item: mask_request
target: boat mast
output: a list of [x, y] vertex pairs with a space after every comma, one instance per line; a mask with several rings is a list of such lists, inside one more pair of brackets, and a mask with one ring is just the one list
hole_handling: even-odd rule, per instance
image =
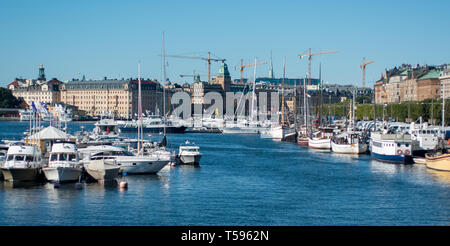
[[442, 104], [442, 138], [445, 139], [445, 129], [444, 131], [445, 123], [445, 82], [442, 82], [442, 101], [443, 99]]
[[140, 156], [141, 152], [143, 143], [142, 120], [142, 102], [141, 87], [140, 68], [140, 63], [138, 63], [138, 121], [139, 119], [138, 126], [138, 153]]
[[166, 66], [165, 58], [165, 54], [164, 37], [164, 31], [162, 34], [162, 59], [163, 77], [163, 114], [164, 132], [164, 138], [166, 134], [166, 115], [165, 98], [165, 93], [166, 75], [166, 71], [165, 64]]
[[254, 116], [255, 110], [255, 104], [256, 100], [255, 96], [256, 84], [256, 75], [257, 59], [255, 56], [254, 76], [252, 92], [252, 102], [251, 121], [255, 121], [255, 114]]
[[303, 108], [304, 120], [305, 128], [307, 131], [307, 125], [308, 127], [307, 120], [307, 107], [306, 103], [307, 105], [306, 96], [306, 77], [303, 81], [303, 106], [304, 110]]
[[281, 116], [281, 124], [284, 125], [285, 125], [284, 112], [284, 87], [285, 71], [285, 66], [286, 60], [284, 56], [283, 70], [282, 85], [282, 96], [281, 111], [282, 109]]
[[321, 121], [321, 62], [319, 65], [319, 76], [318, 93], [318, 127], [320, 127]]

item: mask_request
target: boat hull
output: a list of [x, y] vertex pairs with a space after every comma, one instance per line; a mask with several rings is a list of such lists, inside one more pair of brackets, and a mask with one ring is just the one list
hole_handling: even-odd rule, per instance
[[122, 173], [133, 174], [155, 174], [158, 172], [163, 168], [169, 163], [169, 160], [152, 160], [154, 161], [136, 162], [132, 162], [120, 163], [120, 170]]
[[232, 127], [230, 128], [223, 128], [222, 131], [223, 134], [258, 134], [259, 132], [259, 130], [255, 128], [241, 128], [235, 127], [237, 128]]
[[40, 172], [39, 173], [39, 168], [2, 168], [2, 173], [5, 181], [9, 181], [13, 182], [20, 181], [36, 181]]
[[385, 155], [372, 152], [371, 153], [372, 158], [378, 161], [384, 162], [386, 163], [403, 164], [407, 164], [412, 163], [412, 158], [411, 156], [401, 155]]
[[46, 167], [42, 169], [47, 180], [51, 182], [73, 182], [78, 181], [80, 176], [82, 172], [82, 168], [68, 167]]
[[181, 162], [181, 164], [185, 164], [198, 165], [202, 156], [200, 155], [182, 155], [178, 157]]
[[300, 137], [297, 139], [297, 143], [299, 146], [303, 146], [307, 147], [309, 142], [308, 138], [304, 138]]
[[331, 140], [329, 139], [313, 139], [309, 138], [308, 141], [308, 146], [309, 148], [318, 149], [331, 149]]
[[[166, 127], [166, 133], [171, 134], [173, 133], [174, 134], [184, 133], [187, 128], [186, 126], [180, 126], [178, 127]], [[144, 127], [142, 128], [144, 133], [159, 133], [164, 132], [164, 127]], [[137, 132], [138, 128], [136, 127], [121, 127], [119, 128], [122, 133], [133, 133]]]
[[434, 157], [431, 157], [427, 155], [426, 156], [426, 167], [432, 169], [440, 171], [445, 171], [450, 172], [450, 154], [445, 154]]
[[364, 144], [359, 143], [351, 144], [337, 144], [333, 142], [331, 142], [332, 151], [336, 153], [345, 154], [362, 154], [367, 152], [368, 146], [369, 145], [362, 143]]

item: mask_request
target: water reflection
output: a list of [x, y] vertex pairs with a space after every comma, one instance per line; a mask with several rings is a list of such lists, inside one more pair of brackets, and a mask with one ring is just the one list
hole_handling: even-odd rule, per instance
[[370, 168], [373, 173], [381, 173], [389, 176], [393, 176], [400, 172], [404, 172], [411, 171], [413, 166], [413, 165], [396, 164], [390, 163], [386, 163], [371, 159], [370, 164]]
[[43, 186], [43, 183], [28, 181], [27, 182], [23, 181], [4, 181], [2, 182], [0, 187], [6, 189], [24, 188], [27, 189], [38, 188]]
[[434, 170], [429, 168], [426, 168], [426, 172], [435, 180], [441, 183], [448, 184], [450, 184], [450, 172]]

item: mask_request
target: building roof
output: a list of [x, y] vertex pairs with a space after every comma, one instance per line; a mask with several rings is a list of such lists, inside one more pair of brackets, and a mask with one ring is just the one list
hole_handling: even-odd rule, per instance
[[49, 126], [29, 137], [27, 138], [30, 139], [50, 140], [62, 140], [70, 138], [71, 136], [70, 134], [66, 134], [66, 133], [52, 126]]
[[8, 84], [8, 88], [10, 85], [13, 85], [17, 87], [19, 86], [19, 84], [17, 80], [14, 81]]
[[439, 78], [441, 71], [436, 69], [433, 69], [431, 70], [427, 73], [418, 79], [418, 80], [433, 79], [439, 79]]

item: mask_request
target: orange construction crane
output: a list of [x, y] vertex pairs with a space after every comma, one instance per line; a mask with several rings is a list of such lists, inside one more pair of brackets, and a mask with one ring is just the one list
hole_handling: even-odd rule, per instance
[[235, 70], [240, 69], [241, 73], [241, 78], [240, 82], [243, 83], [243, 72], [245, 67], [256, 66], [260, 65], [267, 64], [267, 62], [262, 62], [254, 64], [249, 64], [243, 65], [243, 61], [241, 58], [241, 66], [235, 66], [234, 68]]
[[207, 61], [208, 67], [208, 83], [210, 83], [210, 81], [211, 61], [215, 61], [217, 62], [219, 61], [224, 62], [227, 60], [225, 59], [219, 59], [211, 58], [211, 54], [212, 53], [208, 52], [208, 57], [198, 57], [184, 56], [166, 55], [166, 57], [180, 58], [191, 59], [198, 59]]
[[360, 64], [360, 68], [361, 68], [363, 72], [362, 85], [363, 89], [365, 86], [365, 75], [366, 65], [370, 64], [374, 62], [373, 60], [366, 62], [365, 61], [365, 57], [363, 57], [363, 62], [361, 66]]
[[311, 53], [311, 48], [309, 48], [309, 50], [307, 54], [299, 55], [297, 56], [301, 59], [305, 57], [308, 57], [308, 73], [309, 77], [308, 84], [309, 86], [311, 83], [311, 60], [312, 56], [317, 55], [332, 53], [337, 53], [337, 51], [328, 51], [315, 53]]

